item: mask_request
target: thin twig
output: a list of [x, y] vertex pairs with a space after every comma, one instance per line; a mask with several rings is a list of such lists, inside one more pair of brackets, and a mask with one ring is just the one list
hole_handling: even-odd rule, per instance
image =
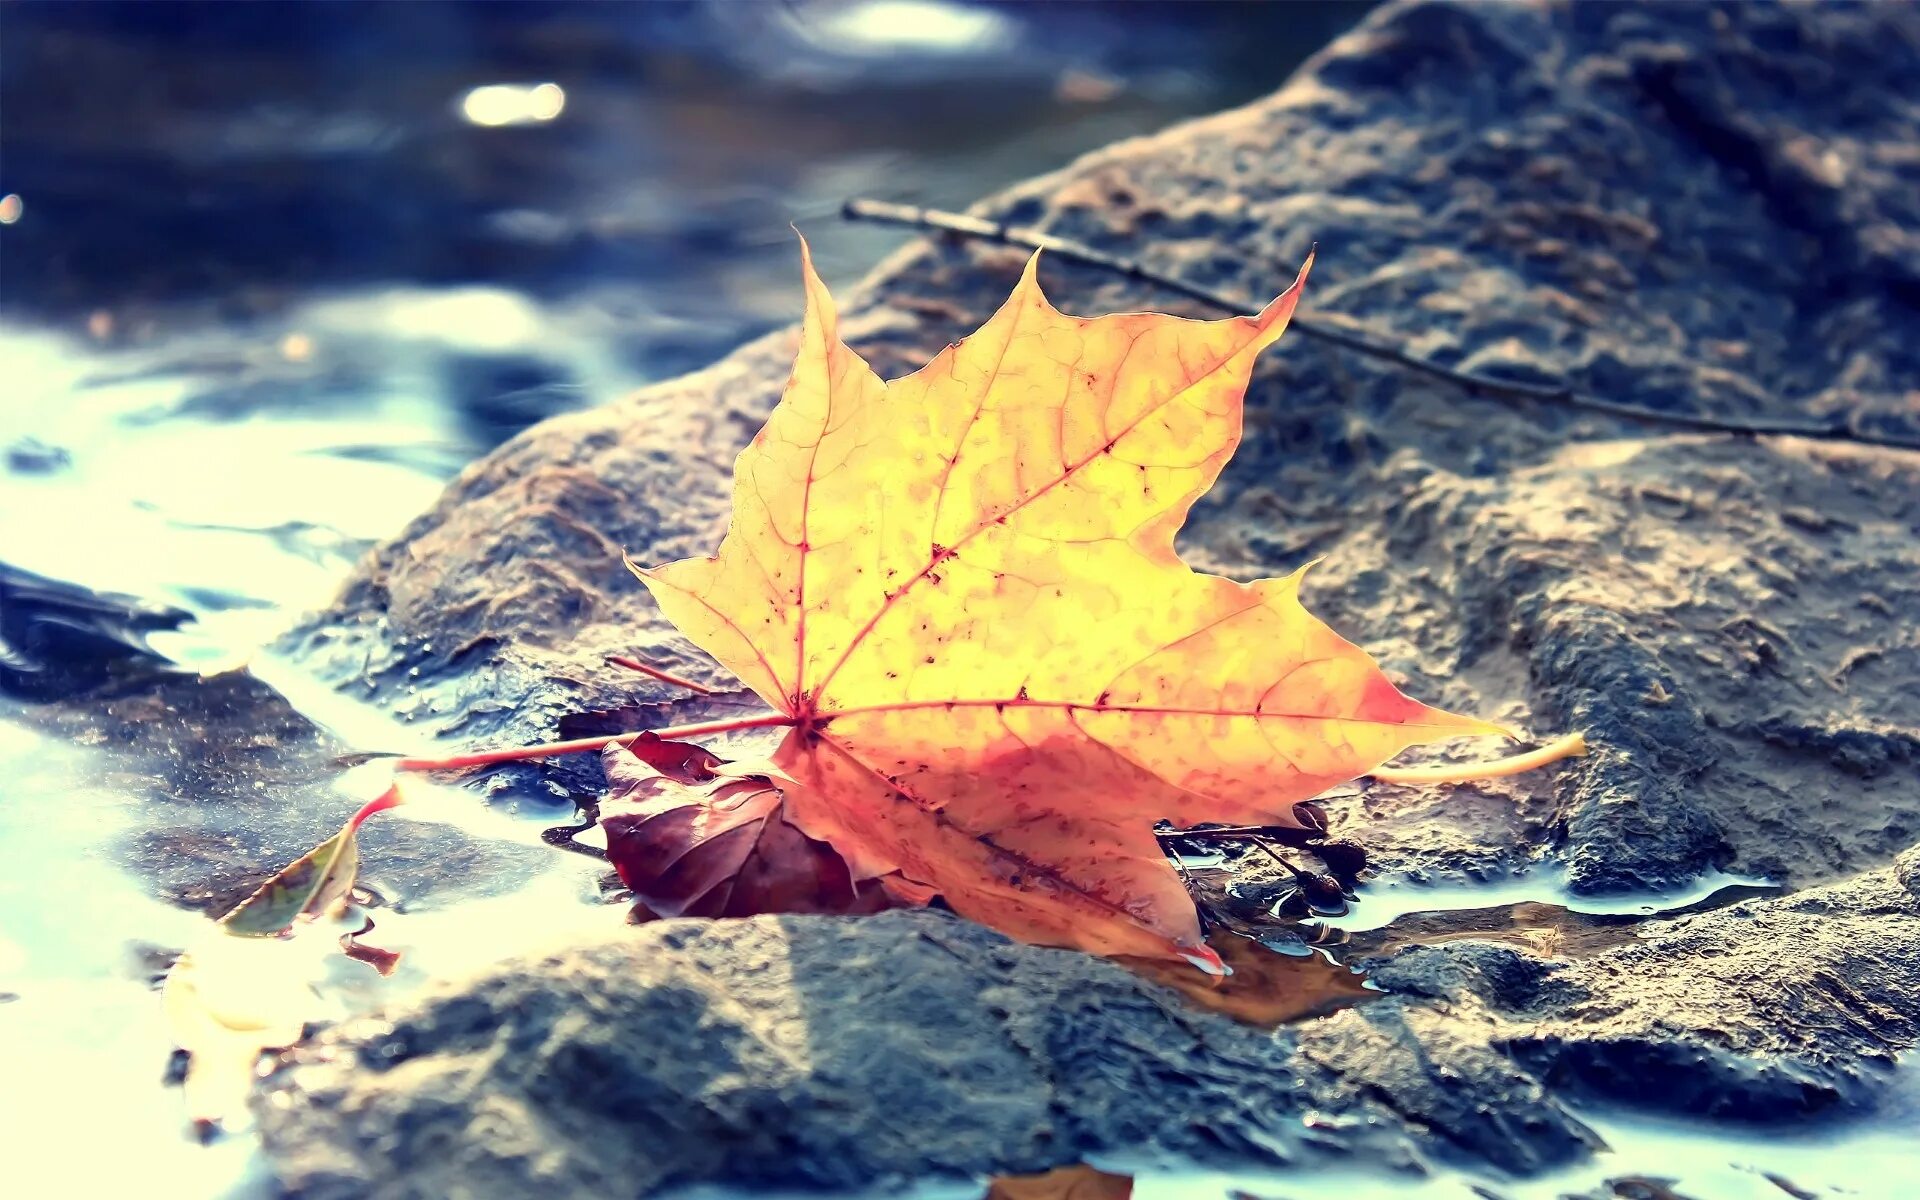
[[[1920, 439], [1855, 430], [1842, 419], [1826, 423], [1671, 412], [1582, 393], [1566, 385], [1531, 384], [1452, 369], [1318, 319], [1295, 314], [1288, 325], [1295, 333], [1462, 388], [1472, 394], [1502, 401], [1556, 404], [1621, 418], [1715, 432], [1791, 436], [1920, 451]], [[1258, 305], [1149, 269], [1135, 260], [1112, 255], [1073, 240], [954, 212], [866, 199], [851, 199], [842, 208], [844, 219], [959, 235], [1026, 249], [1042, 250], [1061, 259], [1106, 270], [1236, 315], [1255, 315]]]
[[1286, 870], [1290, 872], [1297, 884], [1304, 886], [1308, 879], [1306, 873], [1274, 849], [1267, 840], [1255, 837], [1250, 843], [1257, 849], [1261, 851]]
[[609, 655], [604, 659], [607, 663], [629, 669], [666, 683], [686, 689], [698, 695], [712, 695], [712, 690], [702, 685], [645, 663], [633, 657], [622, 655]]

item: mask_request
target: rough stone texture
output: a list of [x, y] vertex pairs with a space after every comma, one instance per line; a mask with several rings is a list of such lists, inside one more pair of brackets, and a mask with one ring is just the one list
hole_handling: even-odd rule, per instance
[[1583, 1154], [1594, 1140], [1561, 1099], [1600, 1096], [1697, 1114], [1784, 1122], [1870, 1096], [1874, 1070], [1920, 1037], [1920, 902], [1883, 871], [1792, 898], [1649, 924], [1632, 943], [1573, 965], [1479, 940], [1411, 950], [1374, 967], [1391, 996], [1273, 1034], [1198, 1010], [1107, 961], [1010, 944], [987, 930], [934, 912], [892, 913], [860, 922], [804, 917], [661, 923], [499, 968], [387, 1017], [344, 1025], [288, 1057], [259, 1106], [280, 1183], [302, 1198], [645, 1195], [674, 1182], [705, 1181], [844, 1187], [935, 1175], [1043, 1169], [1097, 1151], [1156, 1149], [1271, 1165], [1360, 1153], [1412, 1172], [1434, 1157], [1528, 1172]]
[[[1189, 1014], [1099, 962], [1022, 949], [935, 916], [667, 927], [503, 972], [377, 1027], [333, 1033], [281, 1078], [265, 1119], [284, 1179], [311, 1195], [510, 1195], [714, 1177], [839, 1182], [937, 1168], [1043, 1166], [1100, 1144], [1297, 1155], [1305, 1145], [1449, 1151], [1522, 1171], [1582, 1152], [1584, 1134], [1551, 1097], [1566, 1088], [1760, 1118], [1864, 1096], [1876, 1061], [1915, 1039], [1915, 859], [1878, 871], [1920, 836], [1920, 455], [1849, 445], [1699, 434], [1472, 397], [1294, 336], [1268, 357], [1250, 390], [1244, 446], [1184, 535], [1191, 563], [1239, 577], [1278, 573], [1324, 554], [1307, 599], [1428, 699], [1548, 733], [1585, 728], [1591, 758], [1507, 783], [1417, 791], [1368, 785], [1329, 802], [1336, 828], [1390, 869], [1433, 878], [1491, 878], [1552, 859], [1580, 892], [1674, 886], [1721, 867], [1827, 889], [1683, 920], [1572, 965], [1478, 940], [1401, 951], [1375, 973], [1397, 996], [1269, 1037]], [[1108, 150], [986, 203], [979, 210], [1137, 257], [1167, 274], [1262, 299], [1319, 243], [1307, 309], [1450, 364], [1527, 379], [1561, 375], [1599, 395], [1678, 411], [1775, 416], [1846, 413], [1858, 424], [1920, 433], [1920, 203], [1919, 10], [1906, 6], [1393, 4], [1260, 104]], [[695, 720], [738, 699], [686, 702], [600, 666], [602, 654], [633, 651], [700, 678], [714, 670], [664, 626], [617, 554], [653, 561], [711, 551], [726, 526], [730, 461], [778, 395], [793, 344], [789, 333], [754, 343], [708, 371], [529, 431], [471, 469], [290, 645], [343, 684], [372, 682], [400, 713], [451, 738], [494, 743], [546, 738], [569, 712], [636, 704], [635, 721]], [[846, 335], [888, 376], [908, 371], [982, 320], [1012, 285], [1020, 254], [937, 242], [907, 249], [844, 300]], [[1056, 262], [1042, 274], [1068, 311], [1191, 310], [1138, 284]]]
[[1911, 848], [1896, 859], [1895, 870], [1899, 881], [1911, 892], [1920, 897], [1920, 846]]
[[[1897, 451], [1689, 434], [1476, 399], [1294, 337], [1269, 356], [1249, 394], [1246, 442], [1184, 538], [1191, 562], [1241, 577], [1281, 572], [1325, 554], [1308, 599], [1429, 698], [1547, 732], [1585, 727], [1599, 751], [1551, 777], [1416, 796], [1378, 787], [1334, 814], [1389, 866], [1453, 876], [1506, 873], [1546, 848], [1584, 890], [1675, 885], [1716, 865], [1808, 883], [1878, 863], [1920, 834], [1918, 672], [1920, 459]], [[1443, 361], [1527, 378], [1561, 371], [1599, 394], [1686, 411], [1779, 415], [1848, 411], [1864, 423], [1912, 423], [1920, 356], [1920, 164], [1909, 151], [1920, 119], [1903, 86], [1920, 68], [1920, 14], [1907, 7], [1409, 6], [1385, 9], [1264, 103], [1108, 150], [983, 205], [982, 210], [1131, 254], [1168, 273], [1256, 298], [1269, 295], [1315, 240], [1322, 251], [1306, 305]], [[751, 345], [712, 369], [604, 408], [542, 424], [466, 470], [438, 506], [370, 560], [337, 605], [293, 638], [295, 648], [342, 683], [370, 678], [400, 712], [451, 737], [493, 743], [549, 737], [565, 713], [653, 698], [663, 719], [698, 719], [704, 710], [600, 665], [603, 653], [635, 650], [700, 677], [715, 671], [668, 629], [620, 563], [709, 552], [725, 529], [730, 461], [779, 393], [793, 341], [786, 333]], [[848, 336], [886, 375], [906, 372], [984, 318], [1011, 285], [1020, 255], [975, 247], [916, 245], [846, 299]], [[1044, 272], [1057, 302], [1088, 313], [1178, 304], [1128, 281], [1056, 264]]]

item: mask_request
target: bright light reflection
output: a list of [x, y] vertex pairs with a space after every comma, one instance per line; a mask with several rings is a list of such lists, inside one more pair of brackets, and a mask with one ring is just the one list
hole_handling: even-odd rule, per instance
[[563, 112], [566, 101], [564, 89], [556, 83], [547, 82], [534, 85], [495, 84], [477, 87], [467, 92], [461, 103], [461, 114], [472, 124], [490, 127], [541, 123], [553, 120]]
[[1361, 885], [1359, 901], [1347, 915], [1315, 919], [1320, 923], [1352, 934], [1384, 928], [1404, 916], [1419, 913], [1463, 911], [1525, 903], [1541, 903], [1563, 907], [1577, 914], [1651, 916], [1698, 903], [1727, 887], [1775, 887], [1769, 880], [1710, 871], [1683, 887], [1661, 892], [1641, 892], [1593, 896], [1576, 894], [1567, 886], [1564, 868], [1556, 864], [1539, 867], [1534, 872], [1491, 883], [1467, 883], [1452, 885], [1421, 885], [1398, 879], [1379, 879]]
[[1007, 41], [1013, 24], [999, 13], [936, 0], [870, 0], [834, 12], [821, 22], [822, 31], [841, 44], [852, 43], [863, 49], [916, 50], [924, 52], [947, 52], [978, 49]]
[[0, 197], [0, 225], [11, 225], [17, 222], [23, 214], [24, 208], [24, 202], [18, 194], [10, 193]]
[[324, 333], [342, 337], [425, 342], [465, 353], [486, 354], [538, 349], [551, 334], [539, 308], [518, 293], [496, 288], [465, 287], [448, 289], [392, 289], [384, 292], [319, 301], [308, 308], [302, 330], [311, 338]]

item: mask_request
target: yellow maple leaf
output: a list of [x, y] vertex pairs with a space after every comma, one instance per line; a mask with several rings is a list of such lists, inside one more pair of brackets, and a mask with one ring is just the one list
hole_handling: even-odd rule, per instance
[[1033, 259], [1006, 304], [978, 331], [908, 378], [885, 383], [839, 337], [834, 305], [803, 247], [807, 308], [795, 370], [779, 404], [736, 463], [733, 523], [716, 556], [636, 570], [671, 621], [782, 714], [790, 728], [773, 761], [793, 778], [789, 803], [798, 822], [870, 872], [894, 871], [939, 891], [957, 911], [1029, 941], [1219, 965], [1201, 939], [1193, 907], [1150, 830], [1154, 821], [1297, 824], [1292, 805], [1420, 743], [1502, 729], [1406, 698], [1367, 655], [1301, 607], [1301, 571], [1247, 584], [1191, 571], [1174, 552], [1174, 535], [1237, 447], [1244, 393], [1256, 355], [1283, 333], [1308, 271], [1257, 317], [1204, 322], [1146, 313], [1086, 319], [1059, 313], [1041, 292]]

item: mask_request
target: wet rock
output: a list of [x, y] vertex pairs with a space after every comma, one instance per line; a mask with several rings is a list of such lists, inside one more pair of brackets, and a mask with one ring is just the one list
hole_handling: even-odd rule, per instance
[[[1341, 1130], [1341, 1142], [1411, 1165], [1409, 1135], [1389, 1106], [1342, 1089], [1339, 1063], [1366, 1060], [1380, 1068], [1397, 1105], [1443, 1101], [1436, 1087], [1421, 1088], [1414, 1045], [1395, 1032], [1403, 1017], [1328, 1023], [1305, 1052], [1300, 1043], [1186, 1007], [1178, 998], [1101, 959], [1009, 944], [994, 933], [937, 913], [914, 911], [857, 923], [796, 917], [652, 925], [594, 945], [573, 947], [431, 997], [412, 1010], [333, 1031], [280, 1071], [259, 1109], [283, 1187], [302, 1196], [589, 1195], [616, 1182], [620, 1194], [647, 1195], [667, 1183], [712, 1180], [847, 1188], [891, 1179], [1047, 1168], [1105, 1146], [1156, 1146], [1275, 1162], [1313, 1153], [1300, 1128], [1304, 1111]], [[1585, 1140], [1576, 1122], [1548, 1104], [1531, 1143], [1481, 1142], [1514, 1166], [1557, 1160]], [[1413, 1020], [1473, 1070], [1513, 1081], [1513, 1069], [1416, 1013]], [[858, 1023], [836, 1018], [857, 1006]]]
[[[660, 926], [501, 969], [386, 1019], [334, 1030], [283, 1068], [261, 1111], [282, 1182], [302, 1195], [552, 1195], [708, 1179], [838, 1185], [930, 1171], [1035, 1170], [1102, 1147], [1160, 1148], [1271, 1161], [1362, 1151], [1409, 1167], [1429, 1154], [1528, 1172], [1586, 1153], [1591, 1138], [1557, 1098], [1585, 1094], [1767, 1121], [1866, 1100], [1879, 1062], [1916, 1040], [1920, 943], [1911, 857], [1886, 867], [1920, 837], [1919, 696], [1920, 457], [1847, 443], [1687, 431], [1465, 393], [1294, 335], [1267, 357], [1249, 392], [1244, 444], [1183, 535], [1189, 562], [1237, 577], [1277, 574], [1322, 555], [1307, 600], [1425, 698], [1544, 733], [1586, 729], [1591, 757], [1511, 781], [1426, 789], [1365, 785], [1326, 800], [1333, 835], [1365, 845], [1375, 867], [1424, 879], [1490, 879], [1553, 861], [1577, 891], [1667, 888], [1728, 868], [1816, 890], [1652, 925], [1636, 941], [1561, 958], [1545, 944], [1459, 939], [1382, 958], [1372, 969], [1394, 997], [1267, 1035], [1194, 1013], [1107, 963], [1022, 947], [933, 914]], [[1887, 102], [1920, 67], [1920, 13], [1894, 6], [1394, 6], [1333, 45], [1267, 101], [1106, 151], [984, 203], [979, 211], [1136, 257], [1159, 271], [1256, 300], [1272, 293], [1316, 240], [1322, 252], [1304, 311], [1435, 359], [1676, 412], [1847, 420], [1912, 435], [1920, 192], [1907, 177], [1915, 117]], [[794, 348], [790, 331], [755, 342], [707, 371], [529, 429], [474, 465], [285, 647], [447, 739], [494, 744], [548, 738], [572, 712], [626, 709], [666, 724], [738, 709], [743, 696], [668, 627], [618, 561], [708, 553], [725, 531], [732, 459], [776, 399]], [[908, 372], [991, 313], [1014, 280], [1022, 254], [942, 241], [909, 248], [843, 300], [843, 332], [886, 376]], [[1049, 294], [1068, 311], [1202, 310], [1111, 274], [1050, 262]], [[600, 665], [606, 653], [636, 653], [723, 691], [695, 701]]]
[[1848, 884], [1648, 925], [1639, 941], [1571, 965], [1478, 940], [1407, 951], [1372, 968], [1389, 997], [1272, 1034], [1199, 1009], [1113, 964], [1074, 953], [1025, 947], [938, 912], [896, 912], [862, 920], [798, 917], [659, 923], [499, 967], [392, 1012], [336, 1028], [286, 1057], [258, 1103], [267, 1147], [282, 1188], [303, 1197], [648, 1195], [669, 1183], [716, 1182], [855, 1187], [915, 1177], [1037, 1170], [1101, 1151], [1155, 1149], [1270, 1165], [1359, 1153], [1415, 1173], [1430, 1159], [1528, 1172], [1571, 1160], [1597, 1143], [1559, 1098], [1600, 1096], [1754, 1120], [1786, 1122], [1872, 1096], [1874, 1067], [1920, 1039], [1920, 903], [1883, 870]]
[[[156, 896], [214, 918], [223, 914], [281, 868], [333, 834], [364, 798], [339, 789], [343, 744], [297, 711], [267, 684], [243, 671], [202, 676], [178, 672], [140, 678], [137, 686], [102, 685], [76, 697], [53, 698], [9, 713], [11, 720], [54, 745], [85, 744], [89, 754], [79, 768], [54, 753], [17, 767], [9, 782], [19, 795], [38, 798], [71, 793], [70, 805], [83, 806], [87, 797], [118, 794], [141, 809], [139, 822], [101, 819], [88, 844], [90, 854], [108, 857]], [[394, 818], [370, 823], [359, 835], [369, 881], [404, 880], [385, 899], [418, 911], [508, 890], [553, 864], [549, 851], [483, 837], [446, 824]]]
[[[1184, 537], [1195, 565], [1243, 577], [1282, 572], [1323, 554], [1308, 600], [1428, 698], [1546, 733], [1585, 728], [1597, 752], [1584, 762], [1514, 782], [1416, 792], [1380, 786], [1329, 804], [1338, 833], [1365, 843], [1380, 866], [1421, 876], [1498, 877], [1549, 853], [1582, 891], [1675, 886], [1719, 866], [1806, 884], [1881, 863], [1920, 834], [1910, 778], [1920, 717], [1910, 619], [1920, 608], [1920, 462], [1898, 451], [1676, 431], [1538, 404], [1513, 407], [1349, 356], [1294, 334], [1269, 356], [1249, 393], [1245, 443]], [[1589, 7], [1561, 10], [1411, 4], [1387, 8], [1260, 104], [1103, 152], [984, 204], [981, 211], [1133, 255], [1160, 271], [1252, 298], [1269, 294], [1315, 240], [1322, 248], [1306, 309], [1448, 363], [1564, 376], [1598, 394], [1683, 412], [1778, 416], [1848, 413], [1865, 424], [1898, 425], [1920, 357], [1909, 331], [1920, 280], [1910, 239], [1920, 192], [1898, 178], [1913, 119], [1880, 102], [1915, 68], [1914, 13], [1901, 8]], [[343, 685], [367, 681], [414, 723], [469, 743], [543, 739], [567, 713], [656, 702], [669, 720], [701, 720], [705, 707], [601, 665], [604, 653], [633, 652], [724, 688], [730, 682], [668, 628], [620, 563], [710, 552], [726, 527], [731, 459], [779, 394], [793, 342], [785, 332], [752, 344], [710, 370], [529, 430], [465, 471], [437, 506], [368, 560], [334, 609], [308, 622], [288, 646]], [[884, 374], [907, 372], [990, 313], [1011, 283], [1020, 254], [941, 242], [904, 251], [845, 301], [845, 332]], [[1134, 282], [1060, 262], [1043, 271], [1063, 307], [1092, 312], [1185, 304]]]
[[1920, 897], [1920, 844], [1905, 851], [1896, 861], [1895, 868], [1897, 877], [1903, 886], [1916, 895]]
[[1895, 1053], [1920, 1042], [1920, 904], [1889, 870], [1840, 884], [1766, 902], [1743, 901], [1719, 910], [1651, 923], [1620, 948], [1567, 965], [1505, 946], [1471, 941], [1405, 951], [1371, 972], [1378, 985], [1458, 1002], [1463, 995], [1479, 995], [1503, 1023], [1494, 1040], [1561, 1095], [1588, 1095], [1681, 1114], [1773, 1123], [1870, 1098]]
[[174, 629], [191, 618], [186, 612], [123, 595], [97, 592], [0, 563], [0, 695], [39, 700], [105, 690], [167, 673], [167, 664], [145, 644], [147, 634]]

